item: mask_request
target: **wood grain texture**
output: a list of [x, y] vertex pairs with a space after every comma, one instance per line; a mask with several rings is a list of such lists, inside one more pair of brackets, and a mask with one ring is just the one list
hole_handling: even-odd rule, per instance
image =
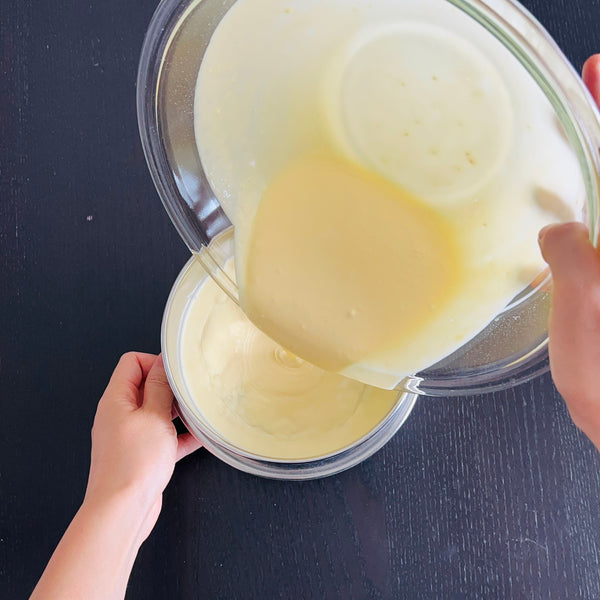
[[[135, 74], [144, 32], [156, 4], [147, 0], [127, 4], [118, 0], [45, 2], [4, 0], [0, 5], [0, 399], [0, 598], [24, 598], [29, 593], [82, 498], [89, 464], [90, 429], [96, 404], [120, 353], [130, 349], [158, 351], [161, 313], [170, 288], [187, 255], [152, 186], [139, 143], [135, 113]], [[135, 563], [128, 599], [463, 599], [600, 599], [600, 456], [574, 428], [548, 375], [516, 389], [485, 396], [448, 399], [422, 399], [402, 430], [383, 450], [357, 468], [330, 479], [298, 484], [263, 480], [235, 471], [203, 451], [181, 462], [165, 495], [163, 514]], [[550, 2], [530, 0], [526, 4], [552, 33], [578, 69], [589, 53], [600, 50], [600, 0]]]

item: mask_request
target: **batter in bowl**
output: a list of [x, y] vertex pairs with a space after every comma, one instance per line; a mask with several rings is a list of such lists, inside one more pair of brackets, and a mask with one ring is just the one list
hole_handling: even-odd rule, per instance
[[[269, 336], [307, 361], [358, 380], [387, 389], [447, 356], [481, 331], [544, 265], [537, 246], [537, 231], [566, 209], [577, 217], [583, 196], [577, 161], [559, 127], [552, 107], [520, 64], [497, 40], [449, 2], [378, 0], [238, 0], [214, 32], [201, 67], [196, 88], [195, 125], [199, 154], [212, 187], [235, 228], [236, 273], [243, 311]], [[550, 193], [557, 203], [541, 202]]]
[[[398, 398], [398, 392], [378, 389], [318, 368], [288, 352], [270, 339], [253, 325], [241, 310], [218, 286], [210, 277], [206, 277], [188, 301], [180, 329], [179, 359], [188, 393], [195, 403], [197, 412], [222, 436], [241, 449], [261, 456], [279, 459], [304, 459], [327, 455], [349, 446], [373, 430], [393, 408]], [[233, 261], [226, 265], [227, 273], [234, 278]]]

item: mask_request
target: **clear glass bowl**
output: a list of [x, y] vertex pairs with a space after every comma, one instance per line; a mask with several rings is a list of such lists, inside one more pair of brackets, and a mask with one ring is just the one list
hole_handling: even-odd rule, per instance
[[[377, 451], [393, 436], [406, 420], [415, 405], [418, 395], [410, 392], [398, 392], [398, 398], [394, 406], [375, 428], [351, 445], [338, 451], [313, 459], [291, 460], [279, 460], [253, 454], [233, 444], [218, 432], [204, 416], [186, 386], [180, 359], [180, 331], [183, 324], [190, 299], [209, 275], [200, 262], [192, 257], [181, 271], [172, 289], [165, 309], [161, 333], [161, 344], [164, 362], [169, 381], [177, 400], [177, 411], [190, 432], [201, 441], [210, 452], [232, 466], [255, 475], [280, 479], [300, 480], [328, 476], [349, 468], [363, 461]], [[220, 253], [217, 264], [222, 267], [234, 251], [231, 236], [226, 233], [220, 241]]]
[[[197, 75], [211, 35], [234, 0], [163, 0], [157, 9], [148, 29], [141, 55], [137, 84], [137, 107], [141, 140], [152, 177], [166, 210], [184, 241], [206, 271], [234, 301], [238, 301], [238, 289], [221, 267], [232, 251], [225, 241], [232, 227], [210, 187], [199, 158], [194, 133], [194, 98]], [[524, 290], [480, 334], [444, 360], [403, 380], [399, 386], [399, 407], [366, 439], [332, 457], [286, 466], [246, 454], [223, 440], [205, 423], [198, 422], [177, 384], [177, 364], [169, 364], [169, 375], [178, 400], [180, 413], [187, 425], [214, 453], [235, 466], [258, 474], [277, 477], [304, 478], [331, 474], [358, 462], [381, 446], [397, 429], [414, 403], [415, 394], [442, 396], [487, 392], [512, 386], [545, 372], [548, 368], [547, 341], [547, 319], [549, 308], [548, 278]], [[586, 205], [582, 220], [588, 225], [593, 242], [598, 238], [598, 202], [600, 186], [600, 116], [582, 81], [545, 30], [524, 8], [511, 0], [438, 0], [452, 4], [470, 16], [509, 50], [540, 87], [552, 105], [579, 163], [586, 196]], [[168, 360], [171, 333], [163, 326], [163, 348]], [[181, 285], [196, 267], [188, 263], [175, 286]], [[172, 307], [167, 306], [165, 321], [170, 323]]]

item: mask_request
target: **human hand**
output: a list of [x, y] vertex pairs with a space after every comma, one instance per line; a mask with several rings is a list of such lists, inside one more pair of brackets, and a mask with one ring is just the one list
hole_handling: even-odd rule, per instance
[[92, 452], [89, 478], [84, 503], [103, 503], [115, 497], [124, 498], [136, 506], [143, 521], [140, 531], [140, 543], [149, 535], [160, 513], [163, 492], [172, 475], [176, 461], [200, 447], [200, 443], [189, 433], [178, 435], [172, 420], [173, 395], [168, 383], [161, 356], [131, 352], [122, 356], [98, 405], [92, 432]]
[[99, 403], [92, 431], [92, 452], [89, 479], [84, 501], [57, 547], [32, 595], [30, 600], [51, 600], [66, 598], [84, 598], [88, 600], [122, 600], [138, 549], [153, 528], [161, 508], [162, 493], [172, 474], [176, 461], [201, 446], [189, 433], [178, 435], [172, 421], [172, 396], [160, 356], [130, 352], [121, 358]]
[[[600, 254], [590, 242], [587, 228], [581, 222], [548, 226], [541, 231], [539, 241], [543, 256], [550, 266], [553, 278], [553, 290], [552, 307], [549, 322], [549, 350], [551, 371], [556, 387], [565, 400], [573, 421], [591, 440], [600, 450]], [[600, 108], [600, 53], [586, 60], [583, 70], [583, 79]]]

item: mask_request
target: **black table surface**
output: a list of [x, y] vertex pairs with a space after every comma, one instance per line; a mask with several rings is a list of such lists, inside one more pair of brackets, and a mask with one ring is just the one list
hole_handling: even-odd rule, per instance
[[[60, 2], [0, 1], [0, 384], [2, 407], [0, 442], [0, 599], [26, 598], [82, 499], [89, 463], [90, 431], [96, 404], [120, 354], [131, 349], [158, 352], [161, 315], [169, 290], [188, 253], [164, 211], [149, 176], [139, 142], [135, 110], [135, 76], [143, 36], [156, 5], [153, 0], [64, 0]], [[360, 466], [326, 480], [298, 483], [265, 480], [236, 471], [202, 450], [180, 463], [166, 492], [160, 521], [138, 556], [129, 585], [128, 598], [323, 599], [600, 598], [600, 456], [573, 425], [548, 375], [507, 391], [472, 397], [420, 400], [406, 424], [388, 445]], [[578, 70], [587, 56], [600, 48], [600, 0], [528, 0], [526, 4], [549, 30]]]

